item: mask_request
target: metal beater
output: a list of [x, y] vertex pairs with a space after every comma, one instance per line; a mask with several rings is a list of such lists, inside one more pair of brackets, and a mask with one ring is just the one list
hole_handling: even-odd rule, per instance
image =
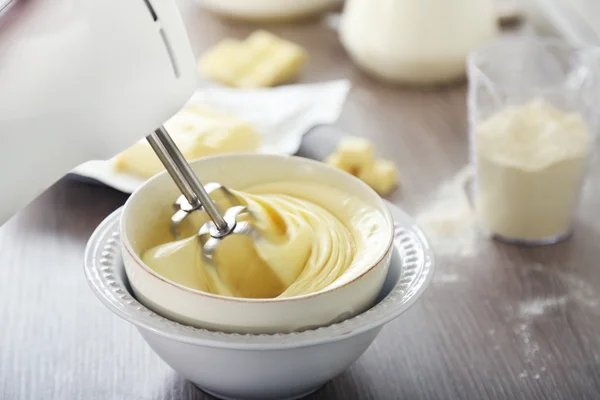
[[[239, 220], [243, 216], [251, 216], [247, 207], [241, 205], [236, 196], [224, 186], [217, 183], [210, 183], [205, 186], [201, 183], [164, 127], [162, 126], [146, 138], [152, 148], [183, 195], [176, 200], [175, 205], [178, 208], [171, 219], [171, 230], [176, 239], [179, 235], [179, 226], [192, 211], [204, 210], [211, 219], [198, 230], [198, 237], [200, 241], [205, 259], [214, 266], [213, 256], [221, 241], [228, 236], [233, 234], [249, 236], [255, 240], [261, 237], [248, 220]], [[222, 215], [209, 193], [220, 191], [232, 205]]]

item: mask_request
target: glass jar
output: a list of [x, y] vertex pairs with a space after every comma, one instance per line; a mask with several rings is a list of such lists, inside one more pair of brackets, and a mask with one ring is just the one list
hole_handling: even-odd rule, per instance
[[473, 51], [468, 60], [469, 89], [468, 100], [471, 152], [471, 160], [476, 169], [472, 195], [480, 225], [494, 237], [510, 242], [531, 245], [555, 243], [569, 236], [588, 163], [598, 122], [597, 104], [598, 94], [599, 49], [579, 49], [559, 40], [531, 38], [507, 38], [486, 45]]

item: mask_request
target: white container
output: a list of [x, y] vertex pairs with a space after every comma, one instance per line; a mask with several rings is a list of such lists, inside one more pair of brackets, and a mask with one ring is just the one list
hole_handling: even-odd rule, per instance
[[504, 38], [474, 50], [469, 57], [469, 94], [468, 99], [470, 134], [471, 161], [477, 171], [473, 193], [478, 219], [483, 229], [497, 239], [512, 243], [531, 245], [541, 245], [559, 242], [571, 234], [582, 188], [600, 120], [598, 114], [598, 74], [600, 63], [600, 48], [573, 46], [564, 41], [535, 38]]
[[320, 13], [341, 4], [343, 0], [196, 0], [200, 5], [215, 13], [229, 18], [253, 21], [286, 21], [304, 18]]
[[[86, 249], [85, 270], [88, 281], [96, 296], [116, 315], [135, 325], [152, 349], [170, 366], [203, 390], [222, 398], [241, 399], [297, 399], [314, 391], [349, 367], [371, 344], [384, 325], [403, 313], [423, 294], [434, 273], [432, 251], [414, 221], [396, 207], [388, 204], [396, 225], [393, 256], [385, 281], [374, 306], [362, 314], [338, 324], [299, 333], [266, 335], [228, 334], [189, 327], [166, 319], [143, 306], [133, 297], [125, 275], [119, 243], [119, 222], [121, 210], [116, 211], [99, 226], [90, 239]], [[102, 334], [98, 333], [96, 340], [102, 340]], [[144, 368], [133, 364], [130, 368]]]
[[494, 0], [347, 0], [340, 23], [340, 38], [353, 61], [368, 73], [385, 80], [410, 84], [436, 84], [456, 80], [464, 77], [466, 69], [466, 57], [471, 49], [495, 37], [498, 33], [497, 20]]
[[[286, 298], [262, 299], [235, 298], [211, 294], [188, 288], [164, 278], [142, 262], [138, 254], [150, 247], [148, 242], [153, 236], [150, 229], [161, 229], [161, 225], [170, 221], [168, 213], [172, 212], [171, 204], [178, 194], [176, 187], [165, 171], [149, 180], [133, 194], [125, 204], [121, 224], [121, 238], [126, 272], [136, 297], [149, 308], [173, 320], [194, 326], [228, 332], [265, 333], [299, 331], [338, 322], [361, 313], [372, 305], [383, 284], [390, 262], [393, 238], [393, 220], [384, 202], [370, 187], [351, 175], [319, 162], [303, 158], [272, 155], [248, 154], [236, 154], [202, 158], [190, 164], [200, 178], [207, 182], [218, 182], [232, 188], [242, 188], [257, 184], [287, 180], [311, 180], [333, 186], [359, 199], [380, 212], [384, 219], [381, 247], [374, 251], [372, 259], [366, 260], [360, 275], [340, 285], [314, 293]], [[169, 226], [162, 226], [167, 232]]]

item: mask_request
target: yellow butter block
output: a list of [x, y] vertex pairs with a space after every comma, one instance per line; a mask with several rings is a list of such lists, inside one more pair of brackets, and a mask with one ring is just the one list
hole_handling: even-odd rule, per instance
[[339, 162], [344, 170], [350, 170], [359, 172], [372, 163], [374, 155], [374, 146], [370, 141], [364, 138], [356, 137], [343, 137], [338, 144], [336, 152], [339, 157]]
[[398, 172], [396, 166], [392, 161], [379, 159], [373, 162], [361, 170], [357, 177], [367, 184], [380, 194], [384, 196], [390, 193], [393, 188], [398, 184]]
[[[229, 153], [257, 152], [261, 145], [260, 134], [249, 124], [231, 115], [200, 105], [187, 105], [177, 114], [165, 123], [165, 127], [186, 159], [190, 161], [205, 156]], [[145, 139], [143, 139], [116, 157], [114, 166], [117, 171], [124, 172], [144, 178], [148, 178], [163, 170], [162, 164]]]
[[335, 152], [331, 154], [323, 161], [327, 164], [333, 167], [344, 171], [349, 173], [353, 175], [357, 175], [358, 171], [357, 169], [348, 168], [348, 165], [345, 164], [341, 162], [341, 160], [340, 155], [336, 152]]
[[199, 59], [198, 64], [201, 73], [207, 78], [229, 86], [238, 87], [266, 87], [278, 85], [292, 81], [299, 73], [307, 59], [306, 50], [294, 43], [282, 39], [268, 32], [260, 30], [250, 35], [246, 40], [242, 41], [231, 39], [225, 39], [207, 52]]
[[228, 85], [233, 86], [238, 76], [246, 65], [252, 62], [252, 58], [240, 41], [233, 39], [225, 39], [206, 52], [202, 57], [199, 63], [199, 69], [204, 75], [215, 81]]

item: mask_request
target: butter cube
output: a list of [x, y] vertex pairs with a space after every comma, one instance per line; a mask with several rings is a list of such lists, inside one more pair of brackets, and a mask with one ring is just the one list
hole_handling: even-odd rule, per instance
[[374, 146], [370, 141], [364, 138], [356, 137], [344, 137], [339, 141], [336, 153], [338, 154], [339, 158], [338, 162], [340, 163], [342, 169], [349, 171], [355, 171], [358, 173], [371, 164], [374, 156]]
[[[165, 127], [186, 159], [190, 161], [205, 156], [229, 153], [252, 152], [258, 151], [261, 145], [260, 134], [249, 124], [231, 115], [197, 104], [187, 105], [177, 114], [165, 123]], [[144, 138], [117, 156], [114, 161], [114, 168], [118, 171], [134, 175], [143, 178], [148, 178], [165, 169], [162, 164], [148, 143]]]
[[384, 196], [390, 193], [393, 188], [397, 185], [398, 177], [398, 172], [394, 163], [387, 160], [378, 159], [360, 171], [357, 177], [360, 179], [380, 194]]
[[358, 169], [354, 168], [348, 168], [348, 165], [345, 164], [341, 162], [341, 158], [339, 154], [335, 152], [331, 154], [323, 161], [327, 164], [335, 168], [339, 169], [356, 176], [358, 172]]
[[253, 53], [262, 54], [261, 58], [253, 65], [253, 69], [247, 72], [240, 80], [240, 86], [247, 87], [258, 87], [273, 86], [285, 83], [294, 79], [299, 73], [307, 58], [307, 53], [303, 48], [294, 43], [283, 40], [265, 31], [256, 31], [246, 39], [246, 43]]
[[252, 62], [252, 58], [245, 47], [243, 46], [242, 42], [234, 39], [225, 39], [203, 54], [199, 64], [199, 69], [204, 75], [213, 80], [231, 86], [235, 86], [236, 79], [242, 72], [244, 67], [248, 64]]
[[307, 53], [301, 46], [285, 40], [265, 31], [259, 30], [250, 35], [245, 41], [226, 39], [205, 53], [199, 60], [198, 65], [201, 73], [208, 78], [226, 85], [236, 87], [267, 87], [286, 83], [294, 79], [299, 73], [307, 58]]

